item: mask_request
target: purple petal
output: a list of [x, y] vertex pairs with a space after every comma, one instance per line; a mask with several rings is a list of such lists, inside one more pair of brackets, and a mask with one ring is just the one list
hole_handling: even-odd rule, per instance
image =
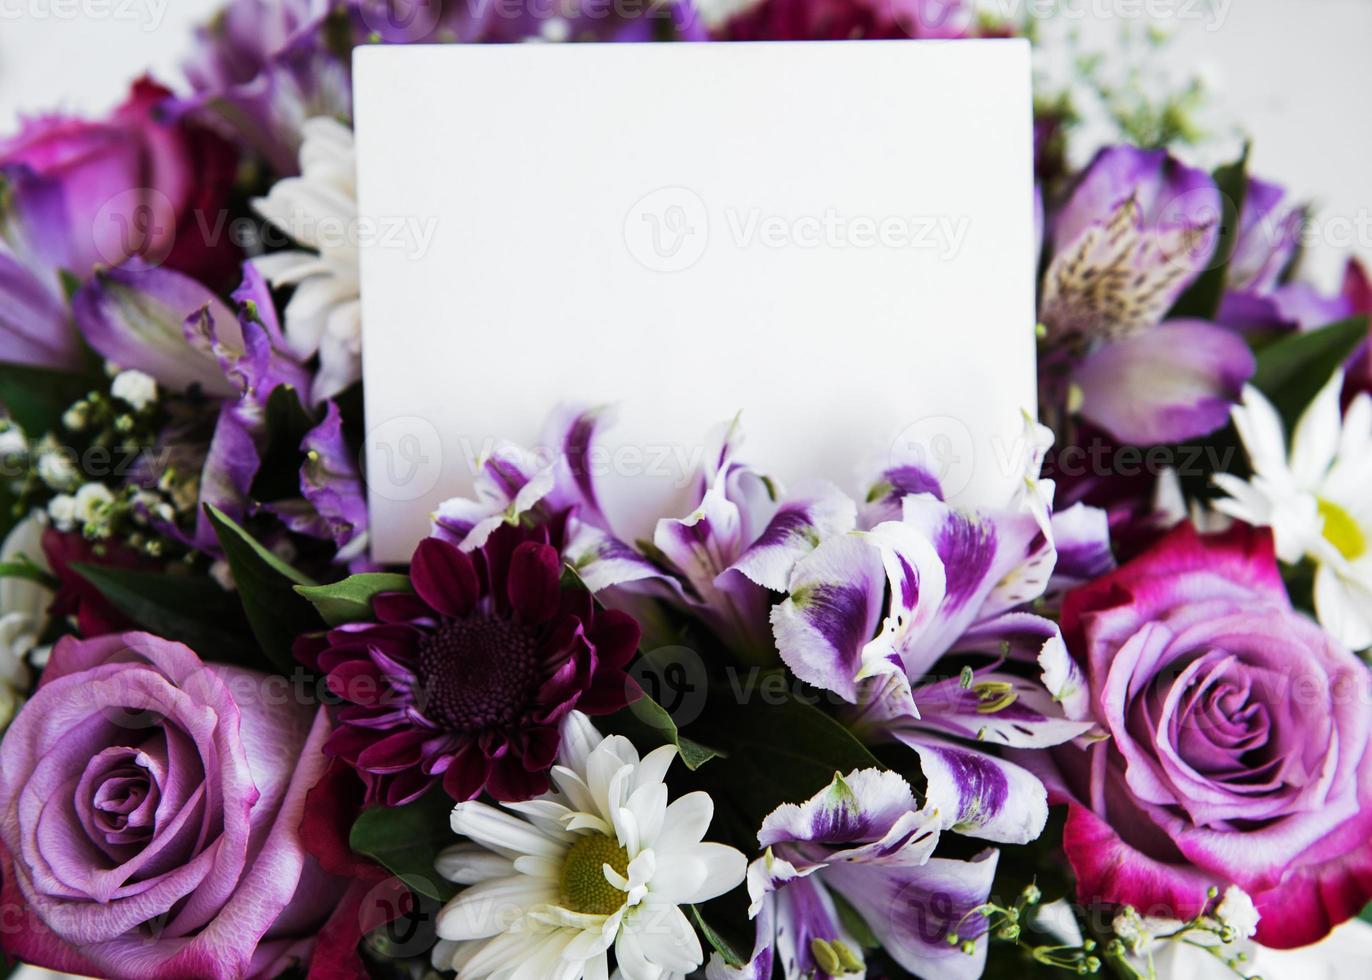
[[1227, 281], [1230, 288], [1242, 291], [1265, 292], [1276, 286], [1279, 278], [1289, 265], [1297, 249], [1305, 217], [1303, 209], [1290, 205], [1284, 188], [1279, 185], [1250, 177], [1244, 199], [1236, 237], [1227, 272]]
[[[985, 919], [973, 912], [989, 898], [999, 853], [989, 849], [970, 861], [933, 858], [923, 865], [883, 866], [836, 865], [825, 872], [825, 881], [855, 908], [880, 942], [883, 949], [905, 969], [918, 976], [954, 980], [976, 980], [983, 972], [986, 956]], [[954, 931], [962, 939], [976, 941], [972, 956], [947, 940]]]
[[132, 261], [122, 267], [97, 272], [73, 297], [73, 309], [83, 337], [98, 353], [122, 367], [144, 371], [170, 390], [181, 391], [197, 384], [207, 394], [226, 398], [239, 393], [226, 377], [208, 344], [192, 346], [184, 329], [188, 319], [202, 315], [219, 331], [219, 340], [229, 350], [242, 351], [242, 340], [235, 317], [214, 294], [190, 278], [168, 269], [146, 267]]
[[324, 533], [319, 535], [331, 539], [344, 556], [357, 551], [359, 544], [365, 541], [368, 524], [366, 498], [356, 456], [352, 453], [343, 437], [341, 413], [336, 404], [329, 402], [324, 420], [306, 434], [300, 446], [307, 459], [301, 469], [300, 482], [302, 495], [324, 523]]
[[1247, 381], [1255, 371], [1255, 359], [1247, 344], [1234, 332], [1203, 320], [1174, 320], [1130, 338], [1106, 344], [1090, 356], [1079, 367], [1074, 377], [1082, 392], [1082, 414], [1121, 441], [1149, 445], [1202, 437], [1224, 426]]
[[81, 364], [80, 344], [64, 304], [53, 290], [43, 284], [33, 272], [7, 254], [0, 252], [0, 361], [61, 369], [79, 368]]

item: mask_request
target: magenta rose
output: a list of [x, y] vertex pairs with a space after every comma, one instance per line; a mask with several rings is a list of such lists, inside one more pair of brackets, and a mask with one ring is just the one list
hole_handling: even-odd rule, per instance
[[1086, 748], [1065, 746], [1053, 751], [1071, 804], [1063, 840], [1083, 901], [1133, 905], [1143, 913], [1187, 919], [1203, 910], [1208, 888], [1235, 884], [1250, 894], [1262, 914], [1257, 940], [1282, 949], [1312, 943], [1361, 910], [1372, 895], [1372, 751], [1372, 688], [1366, 666], [1291, 607], [1274, 559], [1270, 535], [1241, 526], [1221, 536], [1202, 537], [1187, 525], [1141, 557], [1065, 598], [1062, 632], [1085, 672], [1092, 710], [1109, 737]]
[[140, 632], [84, 640], [64, 639], [55, 648], [39, 689], [15, 719], [0, 745], [0, 870], [4, 877], [0, 945], [18, 959], [60, 970], [133, 980], [194, 977], [203, 980], [271, 977], [308, 956], [315, 936], [335, 903], [340, 886], [306, 853], [300, 830], [305, 797], [327, 763], [320, 749], [329, 732], [325, 715], [296, 703], [287, 687], [246, 669], [205, 664], [185, 646]]
[[96, 265], [116, 265], [135, 255], [152, 264], [162, 264], [216, 287], [226, 284], [236, 272], [241, 255], [220, 219], [235, 181], [238, 155], [231, 145], [201, 125], [168, 118], [166, 104], [171, 92], [147, 78], [135, 82], [126, 101], [103, 120], [94, 121], [53, 114], [26, 120], [19, 134], [0, 143], [0, 173], [14, 183], [20, 199], [15, 206], [31, 240], [27, 243], [40, 257], [84, 279]]

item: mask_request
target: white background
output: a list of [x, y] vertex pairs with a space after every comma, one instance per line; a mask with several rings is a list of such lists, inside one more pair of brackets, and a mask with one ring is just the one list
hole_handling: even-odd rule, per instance
[[[1343, 254], [1353, 249], [1372, 262], [1372, 82], [1372, 0], [1061, 0], [1089, 42], [1105, 48], [1122, 28], [1140, 25], [1148, 14], [1176, 39], [1163, 56], [1169, 68], [1179, 73], [1200, 69], [1217, 83], [1216, 101], [1222, 117], [1241, 122], [1253, 136], [1255, 169], [1316, 203], [1323, 232], [1311, 247], [1311, 269], [1325, 285], [1336, 280]], [[217, 9], [218, 0], [0, 0], [0, 131], [11, 131], [19, 112], [62, 107], [96, 112], [117, 103], [133, 75], [148, 69], [167, 82], [180, 82], [179, 65], [189, 52], [189, 29]], [[984, 6], [999, 10], [1047, 9], [1054, 0], [982, 0]]]

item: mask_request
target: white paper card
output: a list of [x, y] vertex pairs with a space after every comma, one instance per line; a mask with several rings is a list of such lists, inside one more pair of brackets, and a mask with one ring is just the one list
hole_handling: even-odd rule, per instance
[[406, 560], [441, 500], [470, 492], [477, 459], [504, 439], [536, 447], [549, 411], [561, 403], [618, 403], [618, 418], [595, 465], [626, 536], [644, 535], [652, 512], [683, 514], [709, 428], [742, 412], [746, 460], [785, 482], [820, 475], [855, 489], [861, 463], [918, 456], [940, 472], [950, 497], [973, 504], [1003, 499], [1019, 475], [1009, 453], [1034, 402], [1034, 241], [1029, 47], [1023, 41], [732, 44], [372, 46], [355, 54], [368, 466], [374, 557], [383, 561]]

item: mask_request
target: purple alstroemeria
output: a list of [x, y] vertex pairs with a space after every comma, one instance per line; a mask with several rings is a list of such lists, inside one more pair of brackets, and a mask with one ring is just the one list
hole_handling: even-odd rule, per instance
[[651, 556], [628, 546], [609, 529], [584, 528], [569, 541], [568, 556], [591, 587], [657, 595], [702, 620], [738, 653], [748, 659], [770, 658], [772, 646], [768, 625], [769, 609], [786, 587], [792, 566], [825, 539], [852, 530], [856, 523], [855, 504], [835, 486], [819, 480], [800, 485], [784, 494], [774, 482], [737, 460], [738, 429], [736, 421], [726, 429], [717, 451], [708, 453], [698, 482], [702, 489], [697, 507], [685, 517], [659, 519], [654, 532]]
[[[133, 260], [118, 267], [99, 271], [73, 296], [72, 305], [78, 327], [87, 344], [106, 359], [126, 369], [137, 369], [154, 378], [163, 389], [182, 392], [195, 388], [209, 397], [226, 398], [236, 395], [235, 384], [226, 377], [215, 348], [242, 351], [244, 341], [235, 316], [210, 290], [183, 274]], [[212, 337], [201, 331], [186, 331], [187, 319], [202, 312], [206, 320], [216, 325], [217, 331]]]
[[[759, 939], [751, 962], [741, 969], [729, 969], [718, 957], [709, 965], [709, 980], [739, 980], [771, 976], [765, 968], [777, 961], [786, 980], [813, 977], [820, 980], [860, 973], [865, 969], [861, 947], [839, 915], [836, 896], [858, 914], [892, 960], [918, 976], [966, 980], [981, 976], [986, 956], [986, 920], [974, 912], [988, 899], [999, 854], [990, 848], [969, 861], [934, 857], [942, 820], [932, 807], [918, 808], [908, 783], [895, 773], [867, 768], [836, 776], [829, 786], [802, 804], [782, 804], [765, 819], [757, 839], [766, 852], [748, 868], [748, 887]], [[972, 944], [970, 955], [962, 943], [949, 943], [950, 933]]]
[[1104, 149], [1090, 165], [1066, 203], [1051, 219], [1051, 256], [1042, 292], [1040, 318], [1047, 331], [1041, 370], [1044, 386], [1056, 402], [1079, 398], [1081, 415], [1125, 442], [1151, 444], [1201, 436], [1223, 426], [1256, 364], [1247, 344], [1235, 332], [1205, 321], [1190, 319], [1163, 320], [1176, 301], [1214, 259], [1221, 212], [1220, 194], [1209, 174], [1185, 166], [1164, 151], [1116, 147]]
[[1250, 177], [1243, 202], [1237, 235], [1226, 274], [1226, 290], [1216, 319], [1225, 325], [1244, 332], [1284, 332], [1318, 328], [1353, 314], [1353, 303], [1346, 295], [1326, 295], [1308, 282], [1287, 280], [1286, 276], [1296, 259], [1306, 219], [1306, 207], [1292, 202], [1285, 187]]
[[820, 481], [800, 486], [789, 496], [779, 493], [774, 483], [736, 460], [737, 427], [727, 427], [716, 451], [709, 452], [697, 480], [701, 493], [696, 507], [688, 516], [658, 521], [649, 553], [626, 542], [607, 521], [600, 508], [590, 464], [597, 431], [609, 416], [603, 408], [586, 411], [561, 410], [554, 415], [539, 453], [504, 444], [482, 461], [476, 480], [475, 499], [454, 499], [441, 504], [435, 515], [433, 534], [469, 550], [480, 546], [495, 528], [531, 516], [540, 521], [569, 512], [565, 556], [593, 592], [613, 590], [628, 603], [646, 594], [662, 599], [700, 618], [745, 657], [771, 650], [767, 613], [777, 593], [785, 590], [791, 566], [824, 539], [855, 527], [856, 505], [833, 486]]
[[538, 450], [529, 450], [509, 442], [502, 442], [476, 462], [473, 498], [453, 498], [440, 504], [434, 513], [432, 535], [470, 552], [484, 545], [489, 536], [503, 524], [517, 524], [526, 519], [542, 523], [575, 509], [580, 521], [604, 526], [588, 462], [596, 432], [606, 416], [606, 409], [561, 407], [551, 415]]
[[[1029, 772], [986, 751], [989, 746], [1043, 747], [1080, 737], [1092, 728], [1076, 693], [1080, 685], [1053, 622], [1018, 610], [1054, 589], [1059, 532], [1073, 563], [1068, 582], [1110, 567], [1104, 515], [1084, 509], [1051, 514], [1052, 483], [1037, 480], [1044, 430], [1032, 425], [1027, 431], [1029, 473], [1020, 497], [1004, 510], [967, 512], [951, 507], [932, 493], [907, 494], [900, 499], [900, 518], [827, 539], [792, 570], [787, 598], [773, 609], [772, 621], [781, 658], [800, 679], [852, 701], [851, 726], [869, 741], [898, 740], [918, 753], [946, 828], [991, 840], [1022, 843], [1040, 834], [1047, 815], [1044, 788]], [[879, 493], [878, 516], [892, 504]], [[959, 665], [943, 666], [950, 654], [959, 654]], [[888, 473], [875, 486], [892, 486]]]
[[[97, 273], [72, 299], [77, 322], [91, 348], [122, 367], [140, 369], [171, 394], [211, 398], [219, 407], [207, 432], [200, 412], [172, 411], [168, 429], [145, 465], [137, 467], [131, 479], [140, 484], [155, 487], [169, 466], [183, 472], [198, 472], [198, 503], [210, 503], [238, 521], [250, 516], [258, 506], [250, 499], [267, 433], [266, 408], [271, 395], [281, 386], [308, 393], [312, 378], [286, 345], [266, 283], [251, 264], [244, 265], [244, 280], [232, 296], [237, 313], [199, 283], [171, 270], [147, 267], [136, 261]], [[365, 543], [366, 515], [359, 471], [342, 438], [341, 419], [331, 404], [322, 420], [302, 440], [301, 499], [264, 505], [294, 531], [334, 542], [342, 562], [354, 559]], [[159, 521], [163, 531], [198, 549], [215, 551], [217, 537], [203, 510], [197, 509], [194, 530], [188, 533]]]
[[235, 141], [261, 156], [279, 177], [297, 174], [303, 121], [316, 116], [350, 117], [351, 91], [347, 66], [323, 37], [323, 24], [342, 4], [335, 0], [232, 0], [209, 24], [197, 31], [197, 50], [183, 67], [195, 94], [178, 102], [179, 111], [192, 113], [232, 135]]

